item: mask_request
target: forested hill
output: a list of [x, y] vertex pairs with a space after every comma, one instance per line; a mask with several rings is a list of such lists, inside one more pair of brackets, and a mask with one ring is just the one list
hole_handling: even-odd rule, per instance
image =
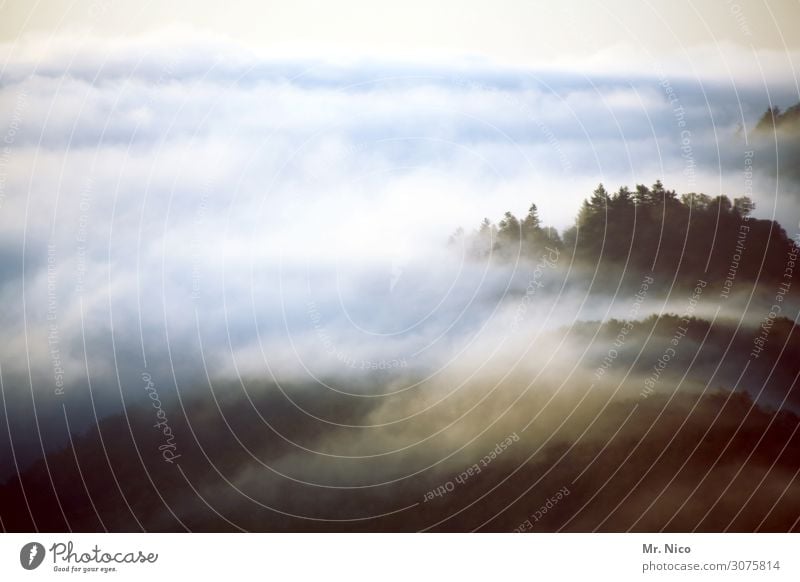
[[451, 244], [462, 247], [472, 257], [506, 261], [520, 259], [537, 260], [547, 248], [557, 249], [561, 257], [576, 267], [598, 272], [600, 280], [610, 282], [631, 276], [640, 278], [642, 273], [654, 272], [680, 285], [692, 285], [699, 279], [729, 287], [735, 282], [781, 283], [785, 281], [786, 270], [798, 248], [777, 222], [755, 218], [751, 215], [754, 205], [748, 197], [734, 198], [693, 193], [680, 196], [657, 181], [652, 187], [638, 185], [632, 190], [624, 186], [610, 194], [601, 183], [583, 203], [574, 225], [562, 234], [541, 224], [535, 203], [531, 206], [528, 215], [521, 219], [509, 212], [495, 225], [486, 218], [476, 231], [469, 233], [459, 230], [451, 238]]
[[759, 121], [756, 127], [756, 131], [771, 131], [775, 128], [782, 129], [796, 129], [800, 128], [800, 102], [782, 111], [777, 106], [768, 108]]

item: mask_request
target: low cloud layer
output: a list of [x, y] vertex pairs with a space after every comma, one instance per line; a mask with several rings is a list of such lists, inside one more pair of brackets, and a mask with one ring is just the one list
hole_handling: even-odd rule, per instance
[[[267, 58], [219, 41], [105, 43], [54, 38], [45, 52], [34, 55], [23, 46], [5, 47], [0, 82], [0, 287], [3, 351], [0, 355], [5, 432], [0, 478], [8, 477], [69, 438], [126, 408], [151, 412], [142, 377], [152, 378], [166, 410], [187, 443], [195, 421], [203, 439], [230, 429], [207, 398], [210, 391], [244, 418], [240, 425], [276, 476], [269, 502], [289, 498], [288, 514], [305, 507], [311, 516], [325, 516], [325, 504], [338, 502], [336, 487], [375, 486], [375, 478], [401, 482], [409, 471], [425, 474], [393, 497], [370, 497], [370, 512], [391, 511], [398, 499], [414, 503], [473, 458], [528, 422], [532, 410], [552, 409], [497, 465], [534, 479], [542, 459], [558, 458], [564, 443], [574, 442], [606, 403], [611, 411], [580, 454], [599, 455], [602, 441], [636, 401], [665, 338], [639, 337], [640, 354], [619, 351], [613, 371], [593, 379], [611, 345], [587, 322], [682, 313], [688, 299], [665, 279], [632, 317], [630, 291], [589, 293], [592, 274], [558, 256], [543, 268], [528, 260], [476, 261], [446, 244], [449, 233], [510, 210], [522, 216], [534, 201], [546, 225], [571, 227], [581, 202], [601, 180], [611, 188], [657, 180], [681, 192], [752, 196], [759, 217], [778, 217], [791, 237], [800, 219], [794, 133], [781, 133], [779, 155], [774, 156], [775, 133], [752, 131], [767, 106], [798, 101], [795, 85], [770, 76], [764, 85], [667, 74], [593, 74], [513, 69], [467, 60], [431, 64]], [[721, 312], [713, 300], [698, 307], [697, 317], [732, 321], [723, 334], [743, 353], [749, 340], [731, 329], [756, 330], [775, 290], [739, 287]], [[236, 508], [231, 482], [253, 493], [263, 486], [263, 465], [245, 453], [225, 467], [225, 479], [215, 483], [192, 445], [192, 469], [203, 494]], [[689, 425], [704, 428], [715, 404], [706, 384], [734, 392], [740, 368], [714, 369], [718, 352], [705, 351], [679, 399], [689, 410], [695, 397], [702, 414]], [[760, 394], [770, 370], [758, 368], [745, 392], [757, 402], [746, 421], [763, 430], [775, 409], [797, 407], [790, 370], [781, 367], [780, 382]], [[578, 513], [551, 527], [603, 529], [599, 516]], [[332, 497], [287, 493], [284, 488], [323, 479]], [[258, 407], [276, 424], [276, 443], [255, 445], [264, 428]], [[762, 462], [772, 462], [780, 443], [794, 443], [791, 431], [778, 435]], [[156, 511], [147, 527], [174, 529], [176, 523]], [[544, 456], [528, 465], [523, 453], [541, 444]], [[595, 382], [605, 389], [583, 401], [583, 389]], [[585, 402], [586, 409], [561, 428], [557, 423]], [[788, 346], [794, 328], [787, 327], [774, 346]], [[364, 439], [364, 426], [381, 428], [379, 437]], [[340, 516], [360, 511], [349, 498]], [[474, 515], [453, 529], [480, 526]], [[241, 527], [269, 529], [271, 524], [256, 520]], [[139, 416], [131, 431], [150, 430]], [[297, 526], [285, 514], [276, 528]], [[508, 412], [517, 397], [532, 401]], [[641, 404], [650, 416], [659, 414], [654, 404]], [[433, 525], [415, 518], [405, 528]], [[694, 336], [685, 346], [702, 346]]]

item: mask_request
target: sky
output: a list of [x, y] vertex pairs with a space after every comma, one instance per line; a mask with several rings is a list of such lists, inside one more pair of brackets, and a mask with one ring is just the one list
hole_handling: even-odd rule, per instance
[[67, 3], [50, 0], [37, 2], [3, 1], [0, 39], [11, 42], [26, 33], [50, 34], [65, 32], [84, 34], [88, 31], [111, 37], [133, 36], [176, 25], [210, 30], [256, 48], [279, 49], [292, 46], [306, 51], [335, 50], [374, 54], [450, 53], [479, 55], [505, 62], [538, 65], [560, 59], [587, 59], [625, 43], [656, 56], [671, 56], [691, 47], [713, 44], [724, 44], [783, 52], [800, 48], [800, 41], [791, 29], [799, 10], [797, 2], [671, 1], [664, 0], [640, 2], [629, 0], [570, 2], [529, 2], [522, 0], [504, 0], [490, 4], [476, 0], [429, 2], [422, 0], [377, 3], [366, 0], [349, 0], [335, 3], [313, 0], [291, 2], [232, 0], [222, 6], [218, 2], [180, 0], [168, 3], [124, 1], [78, 0]]

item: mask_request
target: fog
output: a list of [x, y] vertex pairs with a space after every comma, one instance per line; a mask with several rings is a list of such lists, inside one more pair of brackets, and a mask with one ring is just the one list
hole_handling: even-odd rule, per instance
[[[51, 49], [39, 55], [8, 48], [0, 79], [0, 298], [2, 302], [0, 373], [6, 428], [0, 432], [0, 480], [10, 477], [48, 452], [57, 451], [105, 420], [139, 435], [141, 467], [161, 460], [147, 416], [152, 398], [142, 387], [146, 373], [172, 423], [197, 495], [172, 499], [169, 513], [149, 508], [139, 515], [148, 528], [178, 529], [172, 510], [198, 529], [214, 527], [196, 506], [198, 498], [215, 499], [215, 515], [227, 513], [244, 528], [296, 528], [295, 515], [311, 521], [373, 516], [412, 506], [512, 433], [523, 436], [491, 470], [525, 476], [490, 509], [499, 516], [529, 482], [571, 442], [590, 461], [636, 406], [665, 436], [679, 424], [691, 431], [772, 427], [776, 410], [797, 410], [791, 354], [797, 298], [789, 297], [766, 364], [743, 370], [741, 358], [773, 302], [775, 289], [741, 283], [724, 302], [710, 287], [692, 307], [692, 316], [717, 324], [715, 341], [697, 321], [652, 393], [642, 393], [677, 324], [664, 316], [685, 314], [691, 295], [666, 273], [655, 273], [640, 303], [636, 286], [599, 284], [593, 268], [573, 263], [567, 253], [477, 258], [447, 237], [460, 227], [471, 233], [485, 216], [496, 222], [507, 209], [522, 216], [534, 201], [544, 223], [562, 230], [573, 225], [582, 201], [601, 180], [611, 189], [659, 180], [678, 191], [753, 197], [758, 218], [778, 218], [791, 237], [800, 229], [795, 131], [754, 132], [766, 107], [799, 101], [795, 85], [770, 76], [763, 85], [639, 72], [634, 76], [504, 68], [482, 61], [419, 63], [277, 59], [249, 53], [231, 43], [110, 43], [53, 39]], [[238, 489], [280, 514], [274, 522], [246, 515]], [[778, 460], [795, 435], [780, 432], [763, 458], [790, 474]], [[447, 505], [434, 519], [410, 518], [402, 529], [428, 528], [458, 512]], [[715, 425], [716, 400], [735, 403], [742, 415]], [[555, 527], [603, 528], [598, 510]], [[670, 426], [658, 424], [665, 401], [687, 413]], [[629, 344], [613, 346], [623, 320], [633, 322]], [[203, 441], [227, 442], [232, 458], [219, 442], [206, 468]], [[642, 438], [643, 421], [621, 431], [621, 440]], [[452, 528], [480, 527], [482, 517], [472, 515]], [[725, 500], [726, 512], [746, 503], [738, 496]], [[116, 509], [111, 519], [121, 528], [132, 526]], [[554, 491], [568, 483], [562, 475], [548, 484]], [[164, 465], [147, 469], [159, 481]], [[640, 282], [648, 273], [625, 273]]]

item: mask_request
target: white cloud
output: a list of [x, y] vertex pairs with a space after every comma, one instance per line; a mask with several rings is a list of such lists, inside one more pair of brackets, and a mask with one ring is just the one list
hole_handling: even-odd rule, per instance
[[[0, 132], [11, 123], [20, 93], [26, 96], [15, 135], [0, 169], [5, 175], [0, 225], [11, 256], [26, 252], [25, 294], [30, 325], [44, 325], [32, 314], [44, 303], [42, 276], [47, 241], [56, 244], [59, 264], [59, 313], [64, 343], [83, 356], [78, 310], [81, 293], [94, 341], [107, 343], [112, 316], [120, 345], [135, 355], [140, 333], [160, 356], [168, 332], [178, 364], [197, 373], [196, 309], [208, 354], [255, 353], [257, 330], [274, 354], [283, 341], [288, 320], [302, 347], [315, 345], [308, 329], [309, 276], [320, 303], [340, 301], [334, 329], [373, 359], [426, 343], [452, 323], [473, 289], [502, 294], [504, 277], [454, 279], [425, 272], [441, 262], [439, 251], [454, 227], [474, 228], [485, 215], [496, 220], [506, 209], [522, 215], [536, 201], [545, 224], [570, 225], [582, 200], [601, 179], [610, 188], [663, 178], [669, 188], [738, 194], [745, 144], [733, 134], [743, 110], [750, 125], [767, 105], [765, 90], [709, 81], [703, 94], [694, 80], [676, 76], [670, 79], [683, 107], [698, 168], [693, 185], [687, 182], [678, 121], [657, 76], [614, 72], [588, 77], [579, 73], [492, 67], [487, 61], [414, 64], [373, 60], [342, 66], [319, 60], [271, 60], [218, 40], [125, 41], [105, 43], [54, 38], [48, 51], [33, 53], [39, 45], [8, 47], [6, 67], [0, 77]], [[46, 349], [20, 344], [22, 288], [18, 270], [4, 269], [3, 299], [14, 309], [4, 333], [17, 348], [3, 369], [16, 366], [27, 348], [47, 371]], [[381, 330], [402, 329], [429, 308], [438, 315], [405, 337], [388, 340], [353, 332], [354, 321], [373, 322]], [[757, 212], [769, 217], [776, 202], [759, 189], [767, 180], [756, 183]], [[794, 86], [789, 82], [769, 88], [788, 102]], [[482, 303], [468, 327], [478, 325], [486, 305]], [[341, 319], [343, 306], [349, 306], [356, 320]], [[720, 149], [723, 171], [715, 171]]]

